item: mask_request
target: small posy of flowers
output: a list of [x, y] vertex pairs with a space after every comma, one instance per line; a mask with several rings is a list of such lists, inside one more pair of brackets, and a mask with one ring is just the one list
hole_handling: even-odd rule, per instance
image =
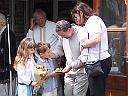
[[47, 69], [44, 65], [40, 65], [36, 64], [34, 66], [34, 77], [36, 82], [38, 82], [38, 84], [34, 89], [34, 90], [36, 94], [39, 89], [43, 84], [43, 82], [47, 74]]
[[47, 72], [47, 68], [43, 65], [36, 65], [38, 64], [34, 65], [34, 76], [36, 81], [38, 81], [44, 79], [45, 79]]

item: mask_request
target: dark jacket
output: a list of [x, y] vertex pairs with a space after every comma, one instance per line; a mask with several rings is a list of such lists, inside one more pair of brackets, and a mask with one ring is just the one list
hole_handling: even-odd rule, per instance
[[[1, 72], [0, 81], [2, 79], [6, 79], [10, 77], [8, 76], [9, 74], [10, 73], [5, 73], [7, 74], [6, 77], [4, 73], [3, 76], [5, 77], [2, 77], [2, 72], [4, 71], [8, 71], [9, 72], [9, 64], [10, 66], [9, 61], [9, 54], [8, 39], [8, 33], [7, 28], [2, 32], [1, 36], [0, 45], [0, 74]], [[9, 33], [10, 35], [10, 47], [11, 61], [11, 66], [14, 62], [14, 61], [16, 54], [16, 38], [14, 32], [13, 33], [10, 29]]]

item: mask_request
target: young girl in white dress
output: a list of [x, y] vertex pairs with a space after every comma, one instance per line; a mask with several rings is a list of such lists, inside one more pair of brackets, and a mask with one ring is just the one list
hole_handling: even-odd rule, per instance
[[34, 81], [33, 68], [33, 64], [34, 66], [35, 62], [32, 55], [34, 53], [35, 49], [35, 45], [34, 41], [30, 38], [24, 38], [20, 43], [19, 47], [18, 48], [17, 53], [14, 64], [14, 67], [17, 72], [18, 76], [18, 80], [17, 95], [20, 96], [32, 96], [32, 86], [36, 86], [37, 84], [38, 83]]

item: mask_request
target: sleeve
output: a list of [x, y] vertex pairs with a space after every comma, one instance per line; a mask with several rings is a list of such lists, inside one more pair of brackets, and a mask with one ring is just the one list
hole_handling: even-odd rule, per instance
[[[101, 21], [99, 17], [95, 16], [93, 17], [88, 21], [90, 22], [87, 22], [87, 29], [89, 33], [89, 34], [93, 36], [93, 34], [102, 33], [101, 29], [102, 31], [100, 23]], [[93, 29], [92, 27], [93, 25]]]
[[10, 44], [11, 52], [11, 56], [12, 64], [13, 64], [16, 54], [16, 37], [14, 33], [15, 32], [11, 32], [10, 37]]
[[60, 57], [64, 55], [62, 43], [62, 39], [63, 38], [59, 37], [59, 40], [54, 50], [53, 49], [53, 53], [57, 56], [55, 57]]
[[84, 64], [82, 63], [81, 62], [81, 57], [79, 56], [76, 61], [75, 59], [71, 64], [72, 68], [75, 69], [76, 69], [82, 65], [80, 64]]
[[27, 34], [26, 37], [33, 38], [33, 31], [29, 29]]
[[4, 47], [3, 45], [4, 51], [4, 58], [5, 62], [4, 60], [5, 64], [9, 64], [10, 63], [9, 60], [9, 48], [8, 43], [10, 43], [10, 50], [11, 60], [11, 64], [13, 64], [16, 54], [16, 38], [14, 32], [13, 33], [10, 29], [9, 31], [10, 35], [9, 33], [10, 37], [10, 42], [8, 42], [8, 32], [5, 28], [5, 32], [4, 30], [5, 34], [4, 37], [5, 35], [4, 39], [5, 41], [3, 43]]

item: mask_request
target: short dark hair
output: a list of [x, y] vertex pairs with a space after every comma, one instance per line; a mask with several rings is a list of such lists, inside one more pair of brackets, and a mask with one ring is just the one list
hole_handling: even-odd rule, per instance
[[63, 31], [65, 32], [69, 29], [67, 28], [71, 28], [71, 24], [67, 21], [65, 20], [61, 20], [57, 22], [56, 25], [56, 32]]

